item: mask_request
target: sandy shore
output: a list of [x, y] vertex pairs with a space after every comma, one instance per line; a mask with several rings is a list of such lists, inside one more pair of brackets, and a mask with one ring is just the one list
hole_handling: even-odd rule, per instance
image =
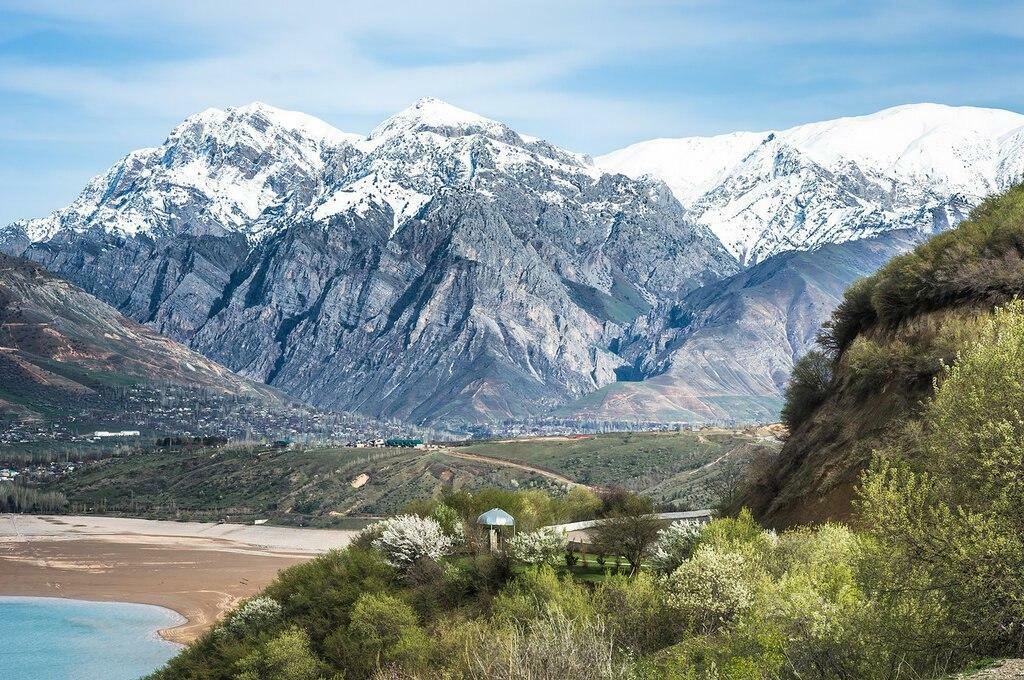
[[0, 595], [50, 596], [90, 600], [133, 602], [163, 606], [182, 614], [188, 622], [160, 634], [172, 642], [186, 643], [198, 637], [239, 600], [260, 591], [282, 569], [349, 542], [356, 532], [208, 523], [185, 523], [103, 517], [63, 516], [32, 516], [0, 514]]

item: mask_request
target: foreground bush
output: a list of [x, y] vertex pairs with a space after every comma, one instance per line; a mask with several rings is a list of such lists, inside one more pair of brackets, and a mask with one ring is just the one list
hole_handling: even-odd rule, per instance
[[887, 556], [890, 571], [904, 575], [890, 589], [909, 599], [924, 587], [930, 598], [916, 597], [935, 609], [943, 630], [930, 636], [963, 660], [979, 655], [1024, 655], [1024, 499], [1024, 305], [1016, 301], [996, 311], [981, 327], [979, 339], [967, 347], [940, 381], [919, 428], [906, 434], [900, 444], [879, 452], [864, 479], [861, 498], [862, 515], [871, 533], [893, 549]]

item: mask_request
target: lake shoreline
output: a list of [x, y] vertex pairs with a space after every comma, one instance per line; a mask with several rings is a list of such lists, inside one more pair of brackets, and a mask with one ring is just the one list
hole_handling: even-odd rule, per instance
[[188, 644], [174, 640], [173, 631], [189, 623], [188, 618], [182, 613], [170, 607], [142, 602], [136, 602], [103, 599], [99, 600], [68, 596], [39, 595], [31, 594], [0, 594], [0, 604], [13, 602], [54, 601], [61, 601], [70, 603], [93, 604], [115, 604], [134, 605], [162, 609], [178, 618], [179, 622], [172, 626], [154, 629], [153, 634], [162, 641], [171, 645], [180, 651]]
[[180, 625], [157, 631], [163, 640], [184, 645], [198, 638], [238, 602], [259, 592], [283, 569], [308, 560], [332, 548], [345, 546], [357, 532], [205, 523], [185, 523], [89, 516], [54, 516], [0, 515], [0, 595], [156, 605], [173, 611], [185, 619]]

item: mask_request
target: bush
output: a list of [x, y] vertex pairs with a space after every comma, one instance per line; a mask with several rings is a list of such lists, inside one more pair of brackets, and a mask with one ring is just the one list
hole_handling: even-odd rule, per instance
[[378, 551], [353, 548], [333, 551], [308, 562], [294, 566], [280, 573], [277, 579], [264, 591], [264, 595], [282, 604], [284, 619], [307, 631], [315, 649], [334, 631], [348, 625], [348, 617], [354, 603], [362, 594], [394, 591], [399, 586], [398, 575]]
[[701, 527], [692, 523], [684, 521], [676, 521], [660, 532], [651, 550], [650, 561], [658, 569], [664, 572], [672, 572], [693, 555], [701, 532]]
[[875, 280], [872, 276], [857, 280], [847, 288], [841, 301], [834, 312], [831, 319], [824, 324], [819, 334], [819, 343], [830, 354], [837, 357], [841, 355], [857, 335], [877, 322], [877, 315], [871, 301]]
[[237, 673], [233, 676], [234, 680], [264, 680], [269, 677], [278, 680], [320, 680], [328, 668], [311, 652], [308, 634], [298, 628], [291, 628], [272, 639], [239, 661], [236, 666]]
[[997, 196], [987, 199], [971, 213], [971, 217], [954, 229], [938, 235], [917, 247], [913, 252], [894, 258], [873, 275], [852, 285], [821, 334], [821, 344], [837, 356], [845, 352], [854, 339], [865, 330], [878, 325], [890, 329], [921, 313], [964, 303], [977, 303], [987, 306], [1009, 301], [1024, 288], [1024, 185], [1018, 185]]
[[699, 634], [711, 633], [732, 627], [754, 604], [755, 588], [752, 565], [742, 553], [721, 551], [711, 547], [705, 546], [698, 549], [693, 558], [684, 563], [670, 575], [666, 584], [668, 605], [677, 612], [693, 631]]
[[445, 534], [438, 522], [430, 518], [423, 518], [413, 515], [399, 515], [382, 521], [370, 528], [379, 533], [372, 543], [373, 547], [382, 553], [389, 564], [400, 570], [405, 570], [418, 560], [425, 558], [436, 560], [451, 553], [454, 547], [454, 543], [451, 537]]
[[540, 678], [592, 678], [604, 680], [634, 677], [630, 664], [617, 659], [612, 639], [601, 619], [572, 617], [560, 609], [549, 607], [538, 617], [521, 626], [495, 630], [484, 629], [469, 648], [469, 677], [484, 680], [534, 680]]
[[554, 563], [565, 550], [568, 540], [566, 533], [551, 527], [546, 527], [530, 532], [520, 532], [508, 540], [507, 547], [509, 554], [516, 560], [533, 565]]
[[389, 594], [367, 594], [360, 597], [352, 608], [349, 625], [330, 636], [326, 643], [328, 654], [341, 668], [346, 668], [357, 677], [365, 677], [376, 669], [392, 667], [406, 671], [413, 671], [424, 667], [431, 652], [430, 638], [421, 627], [416, 614], [408, 604], [399, 598]]
[[274, 626], [281, 618], [283, 611], [282, 606], [274, 599], [264, 596], [258, 596], [247, 600], [233, 612], [225, 622], [221, 630], [237, 637], [244, 637], [257, 635]]
[[892, 572], [906, 575], [892, 587], [922, 607], [929, 605], [912, 597], [926, 583], [925, 592], [939, 594], [945, 612], [947, 636], [944, 646], [961, 654], [1018, 655], [1024, 652], [1020, 630], [1024, 615], [1024, 485], [1024, 389], [1024, 305], [1017, 301], [995, 311], [980, 328], [980, 339], [963, 350], [955, 364], [946, 371], [924, 413], [923, 426], [916, 437], [905, 437], [900, 445], [876, 452], [875, 460], [863, 480], [859, 505], [864, 523], [887, 550]]
[[682, 638], [686, 628], [685, 623], [675, 610], [665, 606], [665, 592], [662, 579], [642, 571], [634, 577], [616, 576], [609, 577], [597, 587], [594, 598], [599, 611], [607, 621], [608, 629], [616, 645], [635, 655], [649, 654], [676, 643]]
[[832, 360], [820, 351], [811, 350], [796, 362], [785, 392], [785, 402], [781, 414], [782, 421], [792, 433], [824, 402], [829, 393], [833, 377]]
[[464, 545], [466, 541], [466, 534], [462, 518], [456, 510], [445, 504], [437, 504], [429, 513], [428, 517], [436, 521], [445, 535], [452, 539], [453, 547], [459, 547]]
[[593, 609], [588, 592], [570, 577], [560, 579], [550, 565], [543, 565], [539, 569], [527, 571], [516, 576], [496, 597], [492, 605], [492, 618], [499, 623], [521, 625], [540, 616], [549, 608], [556, 607], [575, 617], [589, 616]]

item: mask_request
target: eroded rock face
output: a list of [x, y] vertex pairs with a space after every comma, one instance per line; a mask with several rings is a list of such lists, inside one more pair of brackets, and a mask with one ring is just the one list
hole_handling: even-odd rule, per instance
[[0, 238], [3, 251], [29, 257], [141, 321], [252, 379], [264, 381], [314, 405], [419, 421], [492, 419], [537, 414], [614, 381], [621, 359], [608, 349], [623, 325], [655, 304], [737, 271], [739, 266], [708, 229], [690, 223], [664, 184], [600, 172], [587, 159], [520, 135], [505, 126], [433, 100], [424, 100], [380, 125], [367, 139], [341, 133], [314, 119], [260, 105], [200, 114], [178, 126], [161, 148], [136, 151], [90, 185], [72, 205], [48, 217], [12, 224]]
[[842, 299], [843, 292], [855, 279], [872, 273], [893, 256], [909, 251], [922, 238], [915, 231], [894, 231], [875, 238], [829, 245], [813, 251], [794, 251], [777, 255], [735, 275], [693, 291], [677, 301], [662, 303], [627, 326], [615, 347], [628, 366], [617, 369], [628, 378], [565, 408], [566, 412], [595, 418], [614, 419], [638, 418], [654, 413], [667, 420], [712, 421], [772, 421], [778, 417], [786, 384], [795, 361], [813, 347], [819, 329]]

